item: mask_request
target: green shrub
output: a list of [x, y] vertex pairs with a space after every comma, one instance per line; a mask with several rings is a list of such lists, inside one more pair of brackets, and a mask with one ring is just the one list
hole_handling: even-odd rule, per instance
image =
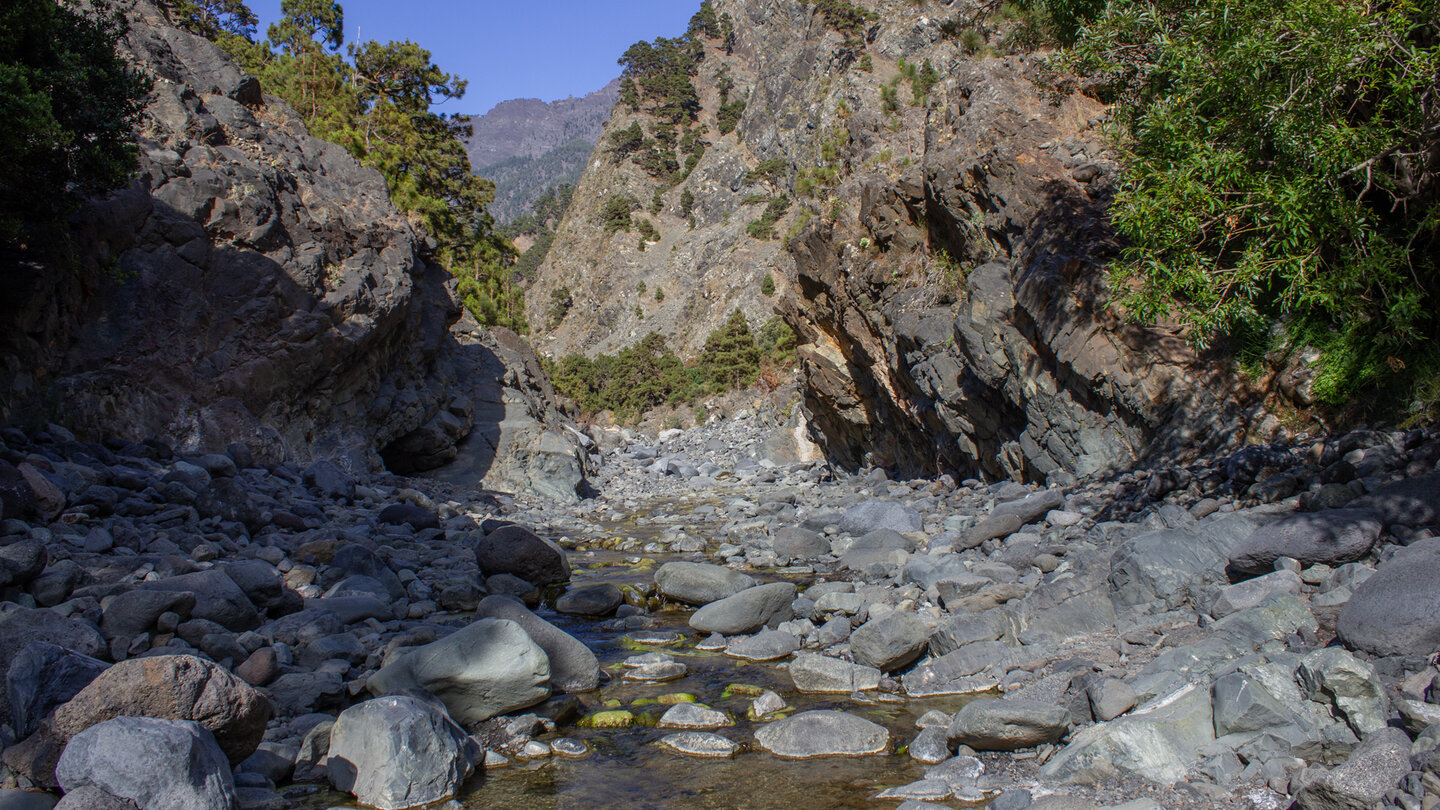
[[1111, 102], [1125, 169], [1109, 215], [1128, 246], [1110, 271], [1118, 302], [1130, 316], [1143, 321], [1179, 320], [1199, 346], [1238, 331], [1284, 322], [1297, 339], [1307, 336], [1325, 353], [1315, 395], [1337, 405], [1360, 393], [1404, 385], [1427, 372], [1440, 323], [1434, 315], [1440, 288], [1440, 181], [1432, 168], [1440, 146], [1433, 84], [1440, 66], [1440, 27], [1432, 5], [1405, 0], [1379, 5], [1333, 0], [1242, 0], [1214, 5], [1181, 0], [1147, 3], [1113, 0], [1086, 26], [1084, 13], [1067, 23], [1063, 12], [1102, 3], [1031, 2], [1047, 11], [1061, 41], [1075, 41], [1069, 65], [1093, 77], [1099, 95]]
[[762, 294], [767, 297], [773, 296], [775, 292], [775, 282], [772, 274], [767, 272], [761, 281], [760, 290]]
[[774, 227], [789, 209], [790, 201], [787, 197], [782, 196], [772, 198], [760, 218], [749, 223], [746, 230], [749, 235], [757, 239], [767, 240], [775, 238]]
[[132, 128], [138, 118], [151, 80], [128, 65], [115, 50], [127, 27], [123, 13], [104, 2], [83, 5], [45, 0], [8, 0], [0, 9], [0, 132], [0, 245], [19, 240], [26, 223], [49, 229], [60, 222], [82, 195], [122, 187], [135, 168], [136, 152]]
[[601, 223], [607, 236], [619, 231], [629, 232], [632, 226], [632, 212], [636, 206], [634, 199], [623, 195], [612, 195], [607, 198], [601, 213]]

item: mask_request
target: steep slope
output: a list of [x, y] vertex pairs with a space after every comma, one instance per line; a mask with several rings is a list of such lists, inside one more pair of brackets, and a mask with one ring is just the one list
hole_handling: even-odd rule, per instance
[[472, 166], [476, 173], [496, 183], [496, 199], [490, 211], [500, 222], [510, 222], [529, 211], [531, 204], [548, 188], [577, 181], [618, 97], [619, 82], [615, 80], [598, 90], [579, 98], [568, 98], [546, 103], [537, 99], [518, 99], [502, 102], [484, 115], [470, 117], [471, 134], [465, 139]]
[[[882, 465], [913, 474], [946, 472], [1035, 479], [1061, 470], [1084, 474], [1126, 465], [1148, 454], [1188, 452], [1243, 436], [1267, 438], [1279, 429], [1241, 385], [1193, 355], [1174, 334], [1124, 325], [1104, 306], [1103, 263], [1115, 248], [1103, 215], [1115, 169], [1100, 130], [1107, 111], [1095, 100], [1054, 86], [1037, 56], [971, 55], [960, 35], [973, 8], [964, 4], [774, 0], [717, 0], [712, 8], [734, 22], [733, 54], [706, 38], [696, 78], [705, 123], [717, 108], [717, 78], [728, 76], [749, 99], [734, 136], [716, 137], [685, 181], [662, 196], [657, 242], [641, 253], [634, 234], [607, 234], [600, 223], [607, 199], [621, 193], [646, 202], [657, 185], [644, 170], [598, 149], [530, 302], [532, 322], [541, 322], [549, 288], [568, 287], [575, 303], [568, 318], [536, 344], [549, 352], [609, 349], [658, 328], [691, 349], [736, 304], [757, 320], [771, 303], [753, 292], [766, 272], [775, 272], [784, 319], [800, 334], [806, 410], [832, 460], [845, 466]], [[784, 196], [796, 201], [774, 228], [790, 236], [783, 244], [749, 238], [743, 224], [762, 208], [744, 205], [749, 195]], [[638, 117], [622, 103], [612, 117], [602, 147]], [[679, 216], [674, 201], [688, 188], [697, 202], [694, 230]], [[663, 306], [639, 300], [635, 292], [640, 281], [666, 288]]]
[[[774, 301], [760, 291], [767, 272], [780, 284], [790, 275], [780, 240], [752, 238], [746, 231], [748, 223], [759, 218], [776, 189], [774, 179], [748, 177], [764, 157], [775, 120], [746, 111], [734, 132], [722, 134], [719, 117], [722, 105], [746, 98], [762, 69], [787, 70], [770, 60], [802, 60], [795, 44], [815, 35], [813, 23], [797, 2], [778, 5], [760, 27], [735, 23], [736, 39], [728, 53], [722, 38], [700, 34], [691, 35], [700, 50], [693, 80], [699, 107], [693, 120], [684, 124], [701, 147], [698, 160], [680, 183], [664, 169], [659, 176], [616, 149], [616, 138], [638, 123], [645, 138], [652, 140], [669, 127], [664, 115], [650, 111], [656, 100], [646, 96], [637, 110], [623, 101], [617, 105], [580, 183], [537, 282], [527, 296], [527, 314], [533, 327], [549, 323], [553, 291], [568, 288], [573, 303], [569, 316], [534, 338], [538, 350], [551, 354], [611, 352], [639, 340], [652, 331], [661, 332], [681, 354], [694, 354], [702, 348], [706, 337], [738, 306], [754, 326], [772, 314]], [[606, 207], [617, 200], [632, 200], [636, 223], [628, 230], [606, 229]], [[682, 143], [669, 149], [678, 171], [689, 157]], [[653, 225], [654, 235], [645, 238], [638, 223], [641, 217]], [[722, 102], [722, 86], [732, 85]], [[717, 3], [716, 9], [740, 6]]]
[[[262, 461], [333, 459], [354, 470], [378, 470], [382, 456], [401, 472], [432, 468], [456, 457], [455, 445], [477, 426], [488, 429], [523, 410], [534, 422], [558, 425], [558, 415], [543, 398], [544, 379], [513, 370], [526, 359], [460, 315], [449, 274], [424, 259], [421, 239], [391, 202], [379, 172], [358, 165], [342, 148], [309, 136], [297, 114], [232, 65], [212, 43], [169, 26], [155, 6], [137, 3], [124, 48], [137, 65], [156, 79], [138, 131], [139, 175], [130, 187], [93, 203], [76, 218], [76, 269], [28, 264], [9, 270], [11, 287], [0, 312], [0, 402], [8, 424], [57, 422], [87, 439], [162, 439], [183, 452], [215, 451], [241, 441]], [[473, 484], [492, 471], [519, 489], [536, 452], [510, 440], [497, 449], [497, 437]], [[502, 379], [518, 390], [511, 413], [488, 383]], [[580, 459], [571, 452], [572, 486], [579, 481]]]

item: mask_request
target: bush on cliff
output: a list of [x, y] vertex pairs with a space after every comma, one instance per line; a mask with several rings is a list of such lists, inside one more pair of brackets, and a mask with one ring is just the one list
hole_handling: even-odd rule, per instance
[[106, 191], [122, 186], [134, 170], [136, 154], [131, 132], [151, 83], [148, 78], [128, 66], [117, 54], [116, 45], [126, 28], [124, 16], [104, 2], [79, 3], [50, 0], [9, 0], [0, 7], [0, 130], [0, 245], [24, 244], [26, 226], [43, 227], [52, 224], [74, 206], [83, 194]]

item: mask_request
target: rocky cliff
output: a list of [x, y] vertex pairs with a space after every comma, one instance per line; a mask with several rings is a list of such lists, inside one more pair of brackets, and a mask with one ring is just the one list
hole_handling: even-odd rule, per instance
[[[696, 80], [707, 116], [714, 106], [716, 77], [728, 76], [749, 99], [735, 135], [715, 139], [686, 181], [663, 197], [658, 243], [640, 253], [633, 234], [607, 235], [597, 222], [598, 206], [616, 192], [648, 200], [646, 178], [633, 167], [597, 149], [538, 288], [570, 287], [577, 312], [538, 344], [548, 351], [607, 349], [659, 327], [693, 349], [721, 315], [737, 304], [758, 319], [770, 302], [751, 293], [767, 271], [776, 273], [779, 311], [800, 335], [806, 409], [831, 460], [848, 467], [875, 464], [914, 474], [952, 473], [1037, 479], [1060, 470], [1083, 474], [1127, 464], [1150, 453], [1197, 450], [1248, 432], [1271, 436], [1280, 426], [1256, 407], [1249, 391], [1191, 352], [1172, 332], [1128, 326], [1106, 308], [1102, 266], [1116, 248], [1103, 215], [1116, 169], [1101, 135], [1105, 106], [1056, 84], [1037, 55], [969, 53], [955, 22], [971, 13], [969, 6], [883, 2], [807, 4], [796, 0], [721, 0], [714, 4], [736, 27], [732, 55], [707, 42]], [[796, 200], [775, 230], [789, 237], [782, 243], [750, 239], [742, 224], [759, 210], [744, 203], [758, 193]], [[677, 214], [672, 200], [691, 188], [698, 212], [693, 230]], [[635, 292], [639, 281], [665, 286], [665, 304], [658, 307]], [[633, 115], [621, 104], [607, 132], [629, 127]], [[532, 322], [540, 321], [546, 295], [531, 294]], [[834, 16], [846, 8], [869, 13], [861, 22]]]
[[[160, 438], [184, 452], [205, 452], [240, 441], [263, 461], [333, 459], [356, 471], [379, 469], [382, 457], [412, 471], [448, 461], [474, 425], [476, 370], [505, 375], [505, 364], [471, 329], [449, 331], [459, 316], [446, 271], [425, 261], [422, 239], [390, 201], [381, 175], [356, 163], [342, 148], [310, 137], [296, 114], [232, 65], [212, 43], [169, 26], [152, 6], [139, 4], [124, 49], [155, 81], [139, 130], [139, 174], [132, 186], [90, 204], [76, 219], [75, 269], [30, 264], [11, 268], [12, 292], [3, 303], [3, 417], [11, 424], [55, 421], [88, 438]], [[555, 416], [554, 409], [530, 408], [541, 419]]]
[[[657, 330], [678, 351], [689, 356], [703, 348], [705, 339], [738, 306], [755, 326], [771, 314], [774, 301], [760, 291], [767, 272], [780, 284], [792, 274], [780, 240], [754, 238], [746, 233], [748, 223], [760, 217], [775, 186], [774, 178], [750, 178], [750, 173], [766, 156], [777, 126], [767, 113], [744, 112], [735, 131], [721, 135], [719, 116], [722, 100], [720, 86], [729, 83], [728, 100], [745, 98], [763, 71], [788, 72], [804, 56], [796, 48], [814, 36], [812, 23], [797, 3], [773, 4], [776, 13], [761, 25], [736, 23], [736, 41], [729, 53], [716, 37], [695, 36], [702, 53], [692, 77], [700, 108], [690, 130], [706, 146], [684, 180], [671, 186], [672, 178], [656, 176], [614, 149], [615, 136], [638, 122], [648, 138], [664, 123], [649, 112], [618, 103], [578, 186], [537, 283], [527, 295], [527, 315], [532, 325], [547, 325], [553, 290], [568, 288], [574, 305], [565, 319], [535, 337], [536, 349], [551, 354], [613, 352]], [[638, 227], [614, 232], [604, 225], [606, 205], [620, 197], [634, 202], [633, 218], [650, 221], [656, 232], [647, 238]], [[738, 3], [719, 3], [716, 8], [741, 10]]]

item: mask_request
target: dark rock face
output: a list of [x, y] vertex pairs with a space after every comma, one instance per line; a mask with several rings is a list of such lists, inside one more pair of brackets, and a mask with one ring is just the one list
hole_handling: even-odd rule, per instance
[[[493, 389], [484, 402], [500, 402], [502, 391], [529, 385], [519, 398], [542, 398], [543, 373], [512, 372], [512, 357], [497, 355], [495, 341], [454, 302], [449, 274], [426, 260], [422, 237], [391, 203], [381, 174], [356, 162], [342, 147], [310, 137], [298, 115], [244, 75], [211, 42], [170, 27], [151, 4], [138, 4], [123, 49], [156, 80], [138, 132], [140, 171], [130, 187], [91, 203], [76, 222], [81, 273], [23, 266], [0, 311], [0, 417], [11, 424], [33, 419], [61, 422], [84, 441], [109, 437], [162, 438], [181, 453], [218, 453], [242, 445], [248, 462], [333, 460], [341, 471], [368, 472], [382, 468], [382, 449], [412, 444], [386, 456], [405, 473], [436, 467], [455, 458], [455, 446], [488, 416], [498, 425], [505, 413], [474, 415], [478, 372]], [[200, 513], [254, 525], [260, 512], [240, 497], [230, 478], [218, 477], [194, 501]], [[308, 481], [321, 490], [347, 483], [331, 473]], [[540, 412], [543, 430], [559, 430], [558, 413]], [[583, 478], [571, 444], [560, 446]], [[490, 471], [487, 466], [465, 483], [474, 486]]]
[[[781, 312], [800, 336], [807, 410], [830, 459], [851, 468], [873, 463], [916, 475], [946, 472], [1039, 480], [1057, 469], [1082, 474], [1122, 466], [1152, 452], [1204, 449], [1226, 438], [1222, 428], [1242, 395], [1216, 384], [1176, 335], [1125, 326], [1104, 310], [1101, 266], [1114, 247], [1103, 220], [1108, 170], [1089, 183], [1075, 180], [1070, 169], [1076, 154], [1098, 153], [1104, 148], [1093, 127], [1104, 107], [1079, 95], [1044, 103], [1023, 59], [954, 62], [942, 103], [932, 103], [925, 122], [922, 155], [898, 177], [858, 170], [836, 196], [859, 201], [858, 219], [814, 220], [790, 243], [799, 295], [783, 299]], [[861, 109], [849, 120], [850, 149], [864, 155], [889, 145], [892, 138], [879, 111]], [[930, 257], [944, 249], [960, 272], [938, 269]]]

